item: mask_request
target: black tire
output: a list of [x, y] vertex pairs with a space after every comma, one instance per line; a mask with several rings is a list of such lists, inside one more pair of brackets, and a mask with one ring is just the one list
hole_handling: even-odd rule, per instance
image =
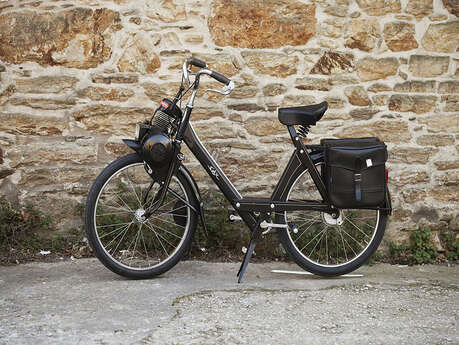
[[[139, 279], [150, 278], [161, 274], [169, 270], [179, 262], [186, 248], [190, 246], [197, 223], [197, 213], [182, 202], [178, 206], [186, 208], [186, 221], [183, 231], [179, 228], [183, 223], [174, 221], [179, 217], [185, 217], [182, 212], [175, 216], [173, 210], [155, 214], [145, 220], [139, 220], [136, 215], [134, 203], [138, 202], [139, 207], [136, 211], [145, 207], [142, 203], [144, 194], [151, 181], [150, 177], [144, 169], [142, 159], [135, 153], [118, 158], [105, 168], [96, 179], [91, 188], [86, 202], [85, 215], [86, 232], [89, 243], [98, 259], [108, 268], [115, 273], [128, 278]], [[183, 174], [179, 170], [173, 178], [175, 188], [171, 183], [171, 188], [197, 210], [198, 202], [191, 186]], [[167, 204], [177, 205], [177, 202], [173, 203], [174, 194], [167, 192], [172, 200], [168, 203], [164, 202], [160, 209]], [[134, 238], [131, 229], [137, 231]], [[127, 242], [132, 239], [131, 244], [126, 248]], [[112, 224], [114, 219], [120, 223]], [[169, 220], [165, 220], [167, 216], [172, 216]], [[103, 221], [111, 224], [105, 226]], [[126, 237], [126, 245], [122, 242]], [[177, 247], [170, 243], [177, 243]], [[119, 242], [114, 249], [117, 240]], [[141, 249], [142, 245], [146, 250]]]
[[[353, 224], [354, 228], [359, 229], [354, 223], [355, 219], [352, 215], [353, 210], [340, 210], [341, 224], [333, 224], [334, 220], [320, 212], [311, 211], [296, 211], [308, 216], [296, 219], [306, 220], [306, 228], [301, 234], [298, 229], [296, 233], [290, 229], [278, 229], [280, 240], [282, 245], [294, 262], [304, 269], [314, 274], [322, 276], [338, 276], [354, 271], [367, 261], [377, 249], [384, 235], [387, 219], [387, 214], [374, 210], [354, 210], [359, 214], [366, 212], [375, 212], [375, 223], [370, 237], [365, 231], [371, 231], [364, 228], [362, 240], [365, 245], [360, 253], [355, 253], [352, 246], [356, 247], [350, 236], [344, 228], [348, 224]], [[306, 168], [289, 184], [285, 200], [294, 199], [289, 197], [293, 191], [299, 179], [310, 179], [310, 182], [299, 182], [303, 189], [303, 199], [321, 200], [319, 194], [308, 173]], [[312, 253], [318, 244], [329, 231], [335, 236], [335, 247], [331, 249], [326, 248], [326, 262], [320, 262], [324, 258], [323, 251], [314, 259]], [[285, 213], [276, 213], [276, 223], [287, 223], [292, 224], [289, 220], [289, 216]], [[338, 249], [340, 241], [337, 234], [341, 236], [345, 257], [343, 257], [343, 250]], [[323, 161], [315, 162], [319, 170], [323, 165]], [[329, 256], [334, 251], [337, 257], [329, 260]], [[361, 218], [365, 223], [372, 224], [365, 218]], [[311, 198], [307, 193], [317, 193]], [[365, 236], [371, 238], [365, 244]], [[300, 240], [304, 241], [298, 247], [297, 244]], [[346, 246], [351, 250], [347, 255]], [[320, 226], [324, 227], [320, 236]], [[305, 232], [307, 237], [301, 238]], [[309, 255], [309, 249], [314, 245]], [[323, 246], [321, 242], [319, 252]], [[302, 246], [307, 240], [307, 244]], [[301, 194], [301, 188], [298, 193]], [[315, 212], [315, 219], [313, 214]], [[311, 242], [317, 240], [318, 242]]]

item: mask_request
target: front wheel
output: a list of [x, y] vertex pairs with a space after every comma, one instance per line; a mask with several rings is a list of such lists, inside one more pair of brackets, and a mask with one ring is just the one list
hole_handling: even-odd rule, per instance
[[[289, 228], [279, 230], [280, 240], [285, 250], [300, 267], [315, 274], [323, 276], [338, 276], [354, 271], [367, 261], [376, 250], [381, 242], [386, 227], [387, 215], [378, 210], [347, 209], [339, 211], [339, 218], [334, 218], [330, 214], [317, 211], [294, 211], [281, 213], [276, 215], [276, 223], [289, 224]], [[320, 196], [314, 183], [307, 170], [304, 170], [289, 187], [286, 200], [321, 200]], [[320, 172], [323, 166], [323, 162], [317, 162], [316, 167]]]
[[149, 278], [164, 273], [178, 263], [183, 254], [185, 249], [189, 246], [197, 224], [197, 215], [193, 208], [197, 210], [198, 204], [192, 188], [183, 174], [179, 170], [172, 178], [163, 204], [149, 217], [144, 216], [146, 210], [153, 200], [160, 187], [159, 183], [152, 183], [152, 179], [145, 170], [142, 159], [135, 153], [117, 159], [105, 168], [97, 178], [92, 186], [88, 196], [85, 212], [85, 219], [87, 238], [97, 257], [107, 268], [120, 275], [130, 278]]

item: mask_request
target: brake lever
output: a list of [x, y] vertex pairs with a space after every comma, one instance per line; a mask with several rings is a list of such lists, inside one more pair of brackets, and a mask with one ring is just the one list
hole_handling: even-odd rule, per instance
[[224, 95], [229, 95], [234, 89], [235, 88], [234, 83], [233, 81], [229, 81], [231, 82], [226, 86], [225, 87], [221, 92], [221, 90], [211, 89], [206, 89], [206, 91], [211, 92], [213, 92]]

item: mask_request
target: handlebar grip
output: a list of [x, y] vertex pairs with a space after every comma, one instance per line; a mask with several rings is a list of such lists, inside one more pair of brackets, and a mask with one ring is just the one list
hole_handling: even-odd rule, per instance
[[206, 68], [207, 66], [207, 64], [203, 61], [193, 57], [187, 59], [188, 63], [197, 67], [202, 68]]
[[231, 80], [224, 76], [214, 71], [212, 71], [210, 75], [212, 77], [218, 81], [226, 85], [228, 85], [231, 81]]

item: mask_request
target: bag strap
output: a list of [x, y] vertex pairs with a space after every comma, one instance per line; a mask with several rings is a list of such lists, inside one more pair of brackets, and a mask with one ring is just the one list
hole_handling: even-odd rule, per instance
[[362, 161], [360, 157], [357, 157], [355, 163], [355, 170], [356, 172], [354, 174], [355, 193], [355, 197], [356, 201], [361, 201], [361, 171]]

